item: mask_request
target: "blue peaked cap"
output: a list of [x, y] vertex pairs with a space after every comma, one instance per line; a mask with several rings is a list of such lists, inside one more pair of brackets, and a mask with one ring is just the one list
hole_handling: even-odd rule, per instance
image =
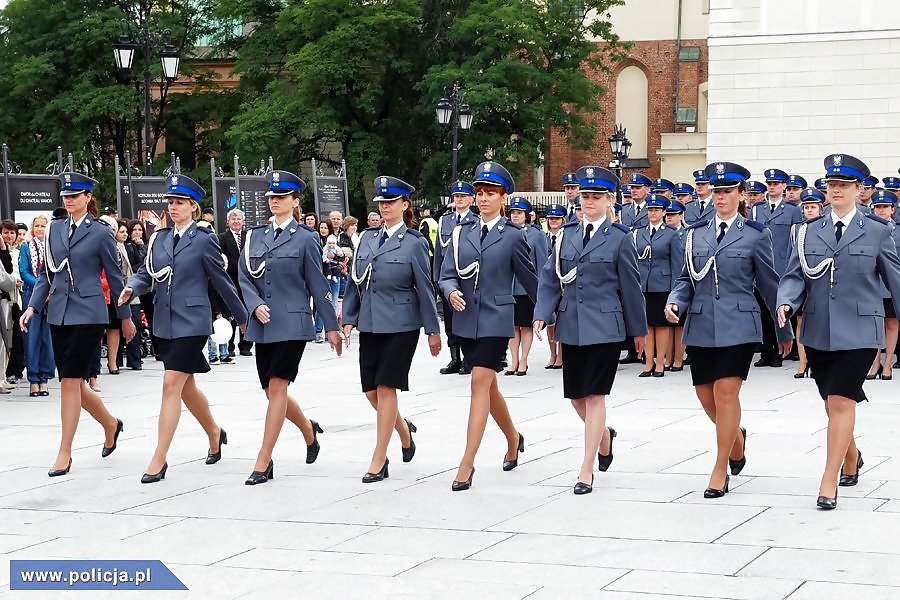
[[678, 195], [690, 195], [695, 191], [694, 187], [689, 184], [685, 183], [677, 183], [674, 187], [673, 194], [677, 196]]
[[405, 196], [409, 196], [416, 190], [413, 186], [395, 177], [383, 175], [375, 178], [374, 184], [376, 195], [375, 202], [379, 201], [379, 198], [383, 200], [392, 200], [398, 197]]
[[668, 205], [666, 208], [666, 213], [671, 214], [677, 214], [684, 213], [686, 207], [680, 201], [674, 200], [670, 200]]
[[563, 205], [557, 204], [549, 205], [546, 211], [546, 217], [552, 217], [565, 218], [567, 213], [567, 209]]
[[846, 154], [832, 154], [825, 157], [823, 163], [826, 171], [825, 180], [846, 181], [855, 181], [862, 182], [866, 177], [870, 176], [870, 170], [860, 159]]
[[800, 198], [801, 200], [801, 204], [806, 203], [825, 203], [825, 195], [819, 190], [815, 188], [805, 188], [801, 194]]
[[576, 175], [579, 181], [581, 191], [615, 192], [620, 183], [619, 178], [609, 170], [600, 166], [589, 165], [581, 167], [577, 170]]
[[469, 195], [474, 197], [474, 188], [469, 182], [458, 180], [453, 185], [451, 194], [464, 194]]
[[893, 192], [889, 190], [878, 190], [872, 197], [871, 205], [886, 205], [895, 206], [897, 202], [897, 195]]
[[711, 188], [729, 188], [738, 186], [742, 182], [750, 178], [750, 172], [745, 168], [737, 163], [725, 162], [715, 162], [707, 165], [704, 170], [710, 182]]
[[521, 196], [513, 196], [510, 200], [508, 206], [508, 210], [521, 210], [527, 213], [530, 213], [532, 209], [531, 205], [528, 200]]
[[286, 171], [275, 170], [266, 174], [265, 178], [268, 184], [268, 189], [266, 196], [286, 195], [294, 193], [302, 193], [306, 187], [306, 183], [301, 178], [294, 174]]
[[60, 192], [61, 196], [76, 195], [85, 192], [92, 192], [94, 187], [98, 182], [88, 176], [72, 172], [66, 172], [60, 174], [58, 178], [60, 187]]
[[476, 170], [476, 177], [472, 185], [485, 184], [503, 187], [506, 193], [511, 194], [515, 192], [515, 182], [511, 174], [502, 164], [492, 161], [487, 161], [479, 164]]
[[747, 191], [751, 193], [767, 193], [767, 186], [762, 182], [754, 180], [748, 180], [747, 183]]
[[804, 188], [808, 187], [807, 180], [801, 176], [794, 174], [790, 174], [787, 180], [787, 187], [795, 187]]
[[204, 188], [191, 178], [180, 174], [167, 176], [166, 181], [167, 188], [166, 197], [175, 197], [189, 199], [199, 202], [205, 196], [205, 192]]

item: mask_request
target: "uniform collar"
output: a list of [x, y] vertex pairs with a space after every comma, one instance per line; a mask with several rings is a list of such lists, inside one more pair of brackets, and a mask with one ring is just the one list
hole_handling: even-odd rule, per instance
[[582, 224], [585, 229], [589, 224], [593, 226], [593, 231], [598, 231], [603, 224], [607, 220], [607, 216], [602, 216], [599, 220], [591, 221], [584, 217]]
[[727, 220], [723, 220], [717, 215], [715, 218], [715, 225], [717, 232], [720, 227], [720, 223], [726, 223], [726, 231], [730, 228], [738, 216], [738, 213], [734, 213], [736, 214]]
[[390, 228], [382, 228], [387, 234], [388, 238], [392, 237], [398, 230], [405, 226], [403, 219], [395, 225]]
[[459, 213], [458, 211], [454, 211], [456, 212], [456, 216], [459, 221], [463, 221], [467, 218], [471, 211], [467, 208], [464, 213]]
[[279, 229], [284, 230], [293, 219], [293, 216], [289, 216], [283, 223], [279, 224], [275, 221], [272, 222], [273, 230], [275, 229]]
[[852, 222], [853, 222], [857, 215], [858, 210], [854, 207], [849, 213], [842, 218], [838, 218], [832, 209], [831, 213], [832, 223], [834, 226], [839, 220], [844, 224], [845, 228], [848, 228]]
[[501, 218], [501, 215], [499, 215], [490, 221], [485, 222], [482, 218], [482, 224], [483, 226], [487, 226], [488, 230], [489, 231], [493, 229], [493, 228], [498, 222]]
[[194, 224], [193, 222], [189, 222], [182, 230], [175, 229], [175, 234], [182, 238], [184, 237], [190, 227]]
[[70, 216], [70, 223], [75, 225], [77, 227], [75, 228], [80, 227], [80, 226], [87, 217], [88, 213], [86, 212], [81, 218], [76, 221], [72, 221]]

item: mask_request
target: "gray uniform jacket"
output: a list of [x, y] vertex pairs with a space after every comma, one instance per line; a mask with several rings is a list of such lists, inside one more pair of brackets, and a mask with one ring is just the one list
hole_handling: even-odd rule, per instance
[[577, 223], [578, 221], [577, 215], [574, 209], [576, 203], [580, 201], [580, 196], [570, 204], [569, 202], [566, 206], [567, 213], [566, 216], [566, 223]]
[[[889, 222], [889, 227], [891, 232], [891, 236], [894, 242], [895, 246], [898, 250], [898, 254], [900, 254], [900, 227], [894, 222]], [[882, 290], [882, 297], [885, 299], [889, 299], [892, 297], [890, 291], [882, 280], [881, 288]]]
[[[529, 256], [534, 266], [535, 272], [539, 275], [548, 257], [548, 239], [545, 233], [540, 229], [534, 226], [526, 225], [523, 230], [529, 249]], [[513, 294], [516, 296], [522, 296], [526, 295], [525, 289], [515, 276], [513, 279]]]
[[705, 208], [701, 211], [699, 200], [694, 200], [685, 204], [684, 221], [687, 226], [699, 221], [711, 219], [715, 217], [715, 208], [711, 196], [705, 200]]
[[[101, 271], [106, 270], [111, 299], [116, 302], [124, 286], [124, 279], [119, 264], [116, 243], [111, 230], [106, 224], [87, 215], [69, 240], [71, 220], [67, 217], [53, 219], [47, 239], [48, 254], [52, 253], [55, 264], [60, 267], [68, 260], [67, 267], [54, 274], [47, 267], [38, 275], [29, 305], [39, 312], [50, 299], [47, 307], [48, 323], [56, 325], [109, 324], [109, 314], [101, 283]], [[116, 308], [117, 316], [121, 319], [131, 318], [131, 308], [126, 304]]]
[[[480, 239], [482, 223], [480, 219], [460, 226], [458, 258], [460, 270], [465, 273], [468, 267], [473, 270], [466, 279], [459, 274], [454, 258], [454, 244], [452, 240], [446, 249], [447, 255], [442, 266], [439, 284], [441, 292], [447, 300], [453, 291], [459, 290], [463, 293], [466, 306], [464, 310], [453, 314], [453, 333], [458, 336], [471, 339], [486, 337], [498, 337], [511, 338], [514, 334], [514, 298], [512, 294], [512, 278], [516, 276], [530, 298], [535, 299], [537, 290], [537, 276], [529, 256], [529, 248], [522, 229], [511, 223], [506, 217], [501, 217], [488, 234], [483, 243]], [[477, 287], [474, 267], [477, 263]]]
[[632, 234], [637, 253], [642, 292], [670, 292], [676, 279], [681, 273], [678, 267], [683, 267], [683, 260], [679, 251], [681, 247], [678, 232], [672, 227], [663, 223], [651, 241], [650, 234], [650, 226], [635, 230]]
[[[453, 230], [457, 224], [457, 212], [454, 210], [440, 217], [432, 264], [432, 279], [435, 284], [439, 281], [440, 277], [441, 267], [447, 254], [447, 250]], [[470, 209], [461, 223], [472, 222], [479, 218]]]
[[[315, 330], [310, 302], [312, 298], [316, 310], [322, 317], [326, 331], [336, 331], [338, 327], [335, 311], [331, 300], [330, 287], [322, 270], [322, 250], [314, 230], [291, 219], [283, 227], [282, 233], [275, 239], [273, 224], [256, 226], [245, 234], [244, 250], [241, 254], [238, 274], [242, 293], [250, 315], [245, 339], [259, 343], [271, 343], [292, 340], [311, 340], [315, 338]], [[270, 308], [270, 321], [264, 325], [254, 316], [255, 309], [264, 304]], [[246, 237], [249, 233], [249, 245]]]
[[803, 222], [802, 210], [795, 205], [783, 200], [772, 214], [769, 201], [765, 200], [757, 203], [750, 210], [750, 219], [766, 224], [772, 232], [773, 246], [773, 255], [774, 267], [779, 276], [784, 273], [792, 249], [791, 234], [792, 226]]
[[[686, 264], [666, 302], [677, 305], [679, 314], [687, 313], [683, 341], [688, 345], [703, 347], [724, 347], [762, 341], [762, 332], [759, 306], [754, 295], [754, 287], [758, 288], [774, 318], [779, 278], [772, 265], [772, 238], [770, 230], [762, 224], [744, 219], [738, 215], [720, 244], [716, 243], [715, 219], [699, 222], [689, 227], [685, 237], [693, 235], [692, 247], [685, 250], [685, 260], [691, 260], [695, 272], [699, 273], [711, 258], [715, 258], [715, 269], [711, 267], [702, 279], [694, 281]], [[775, 328], [778, 341], [794, 339], [789, 322], [785, 328]]]
[[[209, 336], [212, 332], [212, 315], [209, 297], [209, 283], [211, 283], [226, 305], [237, 323], [244, 324], [247, 320], [247, 312], [237, 293], [234, 285], [226, 273], [217, 236], [192, 223], [178, 243], [177, 247], [173, 247], [174, 228], [156, 229], [156, 238], [148, 252], [154, 272], [162, 275], [161, 271], [171, 267], [170, 278], [157, 282], [154, 303], [153, 333], [158, 337], [168, 339], [195, 336]], [[153, 280], [145, 263], [129, 280], [127, 286], [132, 288], [134, 297], [149, 291]]]
[[647, 335], [647, 326], [644, 297], [641, 291], [635, 248], [628, 228], [618, 223], [611, 224], [607, 221], [591, 237], [587, 245], [583, 247], [584, 228], [582, 224], [565, 225], [560, 248], [560, 273], [564, 278], [575, 269], [575, 276], [569, 283], [563, 284], [557, 274], [555, 255], [550, 257], [541, 272], [534, 319], [550, 324], [556, 323], [555, 339], [565, 344], [582, 346], [604, 343], [621, 342], [627, 337]]
[[351, 272], [361, 283], [349, 279], [343, 305], [343, 323], [352, 325], [363, 332], [380, 333], [392, 333], [412, 331], [424, 327], [427, 334], [440, 334], [440, 326], [436, 308], [434, 289], [429, 272], [428, 244], [421, 233], [413, 229], [400, 228], [379, 248], [382, 227], [373, 227], [365, 230], [360, 236]]
[[[837, 243], [832, 219], [829, 215], [808, 222], [805, 237], [802, 228], [798, 231], [798, 246], [793, 251], [778, 290], [777, 304], [790, 306], [793, 311], [803, 308], [803, 318], [799, 337], [801, 343], [819, 350], [840, 350], [884, 347], [884, 312], [881, 281], [885, 282], [893, 297], [895, 309], [900, 308], [900, 262], [888, 222], [871, 215], [863, 216], [858, 212]], [[833, 269], [825, 267], [821, 277], [814, 279], [805, 273], [800, 258], [800, 239], [804, 237], [803, 258], [808, 267], [814, 270], [824, 262], [833, 259]]]
[[634, 230], [649, 225], [646, 201], [640, 211], [636, 212], [636, 204], [627, 204], [622, 207], [620, 215], [622, 224]]

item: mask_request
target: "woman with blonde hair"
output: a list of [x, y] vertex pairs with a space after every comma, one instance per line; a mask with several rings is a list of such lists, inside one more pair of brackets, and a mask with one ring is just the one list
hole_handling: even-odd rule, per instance
[[[49, 324], [47, 320], [47, 309], [45, 305], [33, 315], [28, 333], [24, 334], [26, 367], [27, 376], [30, 386], [29, 397], [50, 396], [47, 387], [49, 379], [53, 377], [55, 372], [55, 362]], [[22, 297], [23, 306], [28, 306], [38, 278], [45, 267], [45, 229], [50, 220], [46, 214], [39, 214], [33, 218], [26, 241], [20, 247], [18, 269], [23, 282]]]

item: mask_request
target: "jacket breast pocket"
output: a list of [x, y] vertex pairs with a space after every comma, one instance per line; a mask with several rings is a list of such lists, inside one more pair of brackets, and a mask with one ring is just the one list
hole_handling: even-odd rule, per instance
[[102, 287], [99, 283], [92, 285], [83, 285], [79, 287], [79, 295], [84, 298], [96, 296], [103, 294]]
[[591, 253], [589, 260], [590, 263], [609, 263], [613, 262], [613, 256], [609, 254], [603, 254]]
[[390, 265], [399, 265], [408, 264], [410, 260], [408, 256], [390, 256], [385, 262]]
[[738, 301], [738, 310], [744, 312], [759, 312], [759, 305], [755, 302], [747, 300], [748, 301]]
[[752, 251], [745, 249], [726, 249], [726, 257], [731, 258], [749, 260], [752, 258]]
[[562, 260], [570, 261], [574, 261], [576, 258], [575, 253], [571, 251], [561, 251], [560, 256]]
[[697, 257], [705, 257], [709, 255], [709, 251], [708, 248], [702, 248], [694, 247], [692, 250], [692, 256]]
[[848, 251], [851, 258], [851, 266], [857, 273], [866, 273], [875, 270], [875, 249], [870, 246], [849, 246]]
[[189, 307], [209, 307], [210, 305], [208, 296], [188, 296], [185, 300], [185, 305]]

